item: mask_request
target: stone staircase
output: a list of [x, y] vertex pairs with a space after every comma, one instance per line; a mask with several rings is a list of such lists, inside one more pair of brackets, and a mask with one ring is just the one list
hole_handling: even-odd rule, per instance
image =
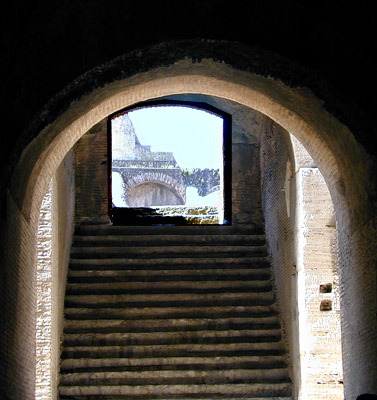
[[270, 264], [266, 251], [264, 235], [253, 234], [249, 227], [219, 226], [160, 226], [128, 227], [101, 225], [84, 225], [76, 232], [72, 249], [65, 303], [65, 321], [59, 390], [61, 399], [237, 399], [291, 399], [291, 383], [281, 342], [281, 330], [270, 279]]

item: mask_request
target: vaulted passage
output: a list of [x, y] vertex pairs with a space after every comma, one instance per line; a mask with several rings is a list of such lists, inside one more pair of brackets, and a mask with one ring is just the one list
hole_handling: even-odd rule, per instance
[[[8, 327], [5, 348], [6, 374], [5, 397], [11, 399], [35, 399], [35, 385], [53, 399], [58, 397], [74, 399], [210, 398], [248, 398], [341, 399], [343, 381], [346, 399], [366, 391], [374, 392], [376, 387], [375, 318], [375, 230], [374, 186], [370, 184], [374, 165], [348, 128], [327, 111], [321, 99], [303, 86], [288, 87], [284, 80], [270, 78], [214, 55], [225, 48], [237, 60], [270, 66], [270, 58], [262, 60], [234, 45], [208, 42], [203, 50], [206, 58], [190, 48], [190, 57], [178, 56], [161, 65], [163, 45], [154, 52], [160, 58], [138, 74], [131, 67], [134, 54], [109, 65], [113, 71], [104, 82], [92, 79], [108, 69], [91, 71], [59, 97], [67, 107], [54, 103], [57, 111], [45, 112], [40, 125], [32, 126], [24, 150], [17, 155], [7, 196], [6, 225], [1, 229], [4, 234], [6, 299], [4, 309]], [[178, 98], [185, 101], [203, 101], [232, 115], [231, 226], [200, 226], [125, 228], [109, 225], [107, 121], [110, 115], [144, 101]], [[42, 214], [51, 219], [52, 234], [42, 244], [51, 244], [51, 313], [47, 306], [41, 312], [51, 315], [50, 328], [51, 354], [45, 354], [50, 364], [37, 376], [38, 350], [35, 283], [39, 253], [37, 243]], [[42, 201], [51, 182], [51, 213], [45, 213]], [[340, 329], [336, 321], [341, 311], [343, 372], [339, 348]], [[296, 151], [293, 140], [298, 140], [311, 156]], [[271, 278], [269, 264], [257, 266], [255, 260], [267, 262], [266, 254], [271, 256]], [[64, 325], [64, 346], [61, 355], [59, 344]], [[88, 91], [79, 91], [79, 82], [88, 84]], [[237, 357], [246, 357], [247, 365], [239, 364]], [[339, 280], [336, 256], [335, 237], [339, 258]], [[65, 320], [63, 325], [64, 296], [66, 292]], [[318, 213], [318, 225], [310, 217]], [[72, 233], [75, 228], [76, 234], [71, 248]], [[270, 319], [272, 326], [261, 323]], [[151, 371], [158, 371], [158, 381]], [[171, 55], [170, 45], [164, 50]], [[181, 325], [166, 322], [182, 321]]]
[[82, 399], [221, 398], [291, 398], [291, 383], [281, 338], [280, 320], [271, 283], [270, 259], [267, 255], [265, 236], [248, 225], [238, 226], [173, 226], [126, 227], [106, 225], [82, 225], [74, 236], [65, 302], [65, 319], [60, 380], [60, 398]]
[[[73, 148], [75, 177], [76, 229], [72, 245], [65, 301], [65, 317], [59, 386], [60, 396], [78, 399], [135, 398], [140, 399], [163, 398], [277, 398], [290, 399], [293, 391], [291, 366], [288, 362], [288, 345], [282, 334], [281, 320], [272, 283], [271, 259], [267, 247], [261, 201], [260, 166], [260, 143], [270, 125], [264, 116], [253, 111], [227, 101], [206, 96], [177, 96], [173, 100], [195, 100], [207, 103], [232, 115], [232, 132], [228, 150], [232, 153], [230, 173], [233, 224], [142, 226], [134, 222], [125, 226], [110, 223], [107, 211], [107, 170], [108, 122], [103, 120], [82, 137]], [[117, 145], [128, 140], [114, 136], [113, 157], [120, 158]], [[129, 186], [127, 200], [136, 187]], [[131, 181], [120, 168], [126, 183]], [[126, 146], [121, 152], [130, 151]]]
[[[59, 289], [65, 297], [63, 352], [51, 350], [61, 362], [51, 389], [60, 391], [62, 398], [161, 398], [217, 397], [225, 396], [251, 398], [296, 398], [300, 389], [308, 400], [329, 392], [333, 400], [342, 399], [338, 289], [336, 256], [330, 246], [335, 240], [335, 227], [330, 227], [333, 217], [332, 204], [325, 182], [309, 181], [313, 196], [311, 210], [302, 208], [299, 192], [297, 204], [301, 211], [295, 216], [295, 191], [306, 178], [301, 176], [301, 168], [310, 166], [312, 174], [316, 173], [315, 163], [296, 139], [293, 143], [289, 133], [262, 114], [226, 100], [207, 96], [180, 95], [177, 99], [205, 101], [232, 116], [231, 163], [232, 224], [167, 224], [158, 226], [131, 221], [124, 226], [111, 222], [108, 210], [108, 119], [104, 119], [82, 136], [66, 157], [55, 181], [51, 202], [61, 210], [62, 198], [70, 205], [70, 218], [60, 222], [75, 228], [74, 241], [62, 239], [68, 251], [61, 265], [66, 265], [70, 254], [67, 288]], [[313, 247], [313, 232], [305, 230], [306, 243], [299, 250], [314, 256], [304, 262], [293, 251], [293, 241], [302, 237], [293, 233], [306, 219], [306, 215], [323, 240]], [[295, 300], [297, 283], [311, 302]], [[305, 367], [301, 369], [295, 358], [299, 351], [306, 352]], [[319, 291], [320, 285], [330, 283], [334, 289], [324, 294]], [[334, 304], [325, 311], [319, 309], [322, 301]], [[44, 374], [38, 376], [41, 390], [45, 388]], [[132, 190], [142, 185], [129, 185], [127, 193], [128, 202]], [[328, 194], [318, 203], [319, 188]], [[321, 369], [312, 367], [322, 359], [326, 360]], [[310, 335], [313, 340], [309, 344], [302, 339]], [[297, 313], [300, 317], [300, 338], [298, 328]], [[322, 350], [331, 340], [331, 349]], [[320, 259], [314, 257], [321, 246]]]

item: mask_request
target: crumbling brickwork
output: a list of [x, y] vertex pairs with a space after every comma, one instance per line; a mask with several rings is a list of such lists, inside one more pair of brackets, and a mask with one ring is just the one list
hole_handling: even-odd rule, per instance
[[42, 202], [38, 230], [38, 235], [37, 278], [37, 306], [36, 329], [36, 388], [35, 395], [37, 400], [47, 400], [51, 399], [52, 393], [52, 384], [51, 380], [52, 368], [51, 362], [52, 354], [51, 342], [52, 338], [51, 332], [52, 322], [52, 200], [52, 184], [50, 184], [47, 192]]

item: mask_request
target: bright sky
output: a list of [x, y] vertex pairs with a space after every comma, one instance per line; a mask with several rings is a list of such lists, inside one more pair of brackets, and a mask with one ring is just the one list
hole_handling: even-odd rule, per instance
[[139, 140], [142, 145], [150, 145], [152, 151], [169, 151], [173, 152], [176, 160], [181, 168], [208, 168], [221, 169], [222, 157], [223, 120], [219, 117], [204, 111], [187, 107], [175, 106], [160, 106], [158, 107], [149, 107], [129, 112], [128, 115], [132, 122]]

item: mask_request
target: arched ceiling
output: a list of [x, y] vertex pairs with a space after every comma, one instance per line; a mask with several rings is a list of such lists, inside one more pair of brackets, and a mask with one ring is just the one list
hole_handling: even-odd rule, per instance
[[[372, 167], [371, 161], [356, 141], [350, 130], [327, 111], [322, 101], [306, 88], [294, 88], [275, 78], [263, 76], [254, 72], [236, 69], [219, 60], [188, 58], [170, 64], [169, 53], [180, 44], [174, 43], [154, 48], [159, 50], [158, 64], [148, 72], [134, 73], [135, 65], [144, 61], [143, 54], [135, 53], [116, 59], [111, 63], [83, 76], [51, 103], [45, 114], [42, 113], [31, 131], [34, 137], [29, 143], [16, 166], [11, 188], [12, 195], [27, 217], [38, 212], [42, 196], [54, 171], [75, 142], [94, 125], [111, 114], [136, 103], [166, 96], [189, 93], [208, 95], [227, 99], [254, 109], [266, 115], [298, 138], [307, 149], [322, 171], [334, 199], [340, 206], [341, 212], [359, 214], [366, 218], [365, 210], [366, 203], [374, 202], [375, 188], [370, 184]], [[197, 41], [192, 44], [198, 56], [202, 50], [204, 56], [209, 42], [204, 43], [204, 50]], [[166, 66], [161, 58], [161, 54], [167, 55]], [[255, 62], [255, 53], [251, 53], [251, 58]], [[220, 48], [224, 49], [222, 41]]]
[[[185, 4], [184, 11], [179, 3], [167, 0], [145, 4], [137, 1], [98, 0], [86, 1], [53, 0], [26, 3], [8, 2], [2, 8], [1, 30], [2, 34], [2, 61], [0, 69], [3, 82], [0, 96], [4, 130], [12, 133], [0, 151], [1, 167], [9, 163], [8, 155], [14, 148], [21, 133], [51, 98], [58, 95], [65, 87], [87, 71], [108, 62], [119, 55], [142, 49], [148, 46], [175, 40], [207, 39], [237, 42], [259, 49], [262, 59], [264, 51], [289, 59], [313, 71], [311, 82], [307, 82], [297, 70], [286, 77], [295, 85], [315, 86], [329, 97], [333, 96], [314, 75], [321, 76], [373, 117], [376, 104], [372, 88], [376, 64], [373, 57], [376, 40], [373, 5], [348, 3], [324, 0], [303, 2], [288, 0], [248, 1], [238, 0], [228, 3], [218, 0], [195, 0]], [[269, 65], [263, 62], [259, 65], [260, 73], [273, 76], [273, 69], [289, 72], [289, 65], [271, 60]], [[156, 48], [135, 66], [135, 72], [150, 68], [158, 53]], [[373, 138], [360, 135], [360, 140], [370, 151]], [[248, 57], [242, 57], [237, 60], [240, 66], [249, 63]], [[170, 54], [171, 61], [176, 60], [178, 55], [176, 47]], [[254, 60], [254, 68], [258, 67], [258, 60]], [[356, 129], [360, 122], [355, 122]], [[361, 116], [357, 121], [364, 120]]]

